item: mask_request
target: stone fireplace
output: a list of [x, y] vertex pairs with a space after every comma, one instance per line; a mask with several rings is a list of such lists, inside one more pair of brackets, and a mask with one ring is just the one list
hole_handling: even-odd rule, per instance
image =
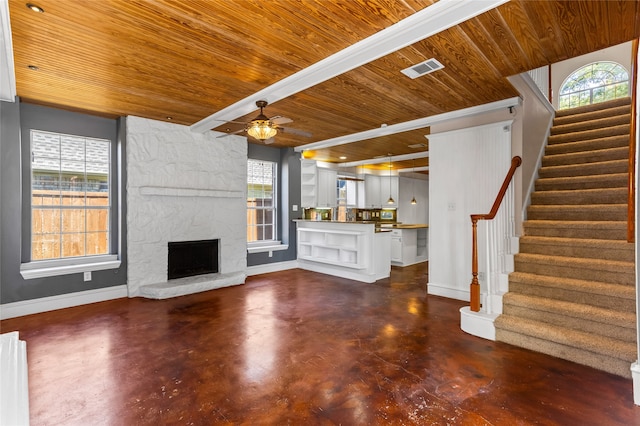
[[[140, 296], [160, 299], [244, 283], [246, 276], [246, 175], [247, 143], [245, 138], [233, 136], [218, 139], [216, 133], [210, 132], [203, 134], [192, 132], [185, 126], [135, 117], [127, 117], [126, 125], [127, 143], [127, 204], [128, 292], [130, 297]], [[218, 240], [218, 272], [169, 279], [168, 251], [169, 242]]]

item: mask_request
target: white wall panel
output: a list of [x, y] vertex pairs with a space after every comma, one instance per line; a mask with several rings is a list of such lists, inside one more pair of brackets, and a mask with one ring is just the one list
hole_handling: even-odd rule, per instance
[[[472, 232], [470, 214], [488, 214], [510, 166], [511, 154], [511, 120], [459, 130], [429, 135], [430, 163], [429, 196], [429, 223], [430, 227], [429, 250], [430, 256], [428, 293], [468, 300], [469, 284], [471, 280], [471, 254]], [[480, 224], [478, 235], [484, 235], [483, 228], [486, 224]]]

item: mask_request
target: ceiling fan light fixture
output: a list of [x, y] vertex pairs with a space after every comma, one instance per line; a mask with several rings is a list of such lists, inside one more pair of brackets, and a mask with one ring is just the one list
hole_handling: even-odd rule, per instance
[[269, 139], [273, 137], [277, 134], [277, 130], [273, 124], [270, 120], [255, 119], [251, 122], [247, 132], [250, 136], [262, 141]]

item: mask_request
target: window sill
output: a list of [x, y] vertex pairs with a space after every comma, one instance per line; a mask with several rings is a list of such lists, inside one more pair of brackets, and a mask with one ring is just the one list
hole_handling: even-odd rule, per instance
[[275, 242], [271, 244], [253, 245], [247, 247], [247, 252], [250, 254], [257, 253], [278, 251], [287, 250], [290, 246], [287, 244], [283, 244]]
[[30, 279], [41, 278], [102, 270], [115, 269], [120, 268], [121, 262], [116, 255], [107, 255], [103, 256], [96, 256], [88, 258], [61, 259], [23, 263], [20, 267], [20, 272], [23, 278], [27, 280]]

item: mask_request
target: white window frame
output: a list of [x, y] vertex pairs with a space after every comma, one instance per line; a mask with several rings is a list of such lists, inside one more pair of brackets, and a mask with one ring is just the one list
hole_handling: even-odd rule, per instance
[[[21, 263], [20, 272], [24, 279], [28, 279], [41, 278], [110, 269], [116, 269], [120, 267], [121, 261], [118, 254], [109, 253], [105, 254], [77, 256], [78, 257], [64, 257], [51, 259], [35, 260], [31, 260], [32, 229], [32, 214], [30, 213], [31, 220], [29, 226], [29, 233], [25, 243], [29, 245], [29, 261]], [[110, 144], [110, 152], [111, 160], [109, 170], [109, 183], [110, 199], [120, 192], [119, 187], [114, 192], [110, 186], [115, 185], [114, 173], [117, 167], [114, 167], [113, 146], [114, 141], [107, 140]], [[29, 201], [24, 204], [31, 212], [33, 207], [32, 202], [32, 183], [30, 178], [28, 183], [29, 189]], [[52, 134], [101, 140], [106, 140], [102, 138], [88, 138], [56, 132], [51, 132], [32, 129], [31, 132], [52, 133]], [[109, 247], [112, 247], [112, 238], [119, 238], [113, 229], [109, 229]], [[110, 222], [115, 212], [113, 210], [113, 205], [110, 201], [108, 217]], [[29, 176], [32, 176], [32, 162], [30, 157], [28, 162], [29, 166]], [[32, 152], [32, 134], [29, 135], [29, 151]]]
[[[247, 204], [249, 199], [249, 194], [250, 162], [259, 162], [272, 164], [272, 177], [273, 199], [273, 206], [269, 208], [272, 212], [273, 239], [267, 240], [260, 240], [251, 242], [247, 241], [247, 249], [248, 253], [253, 253], [268, 252], [284, 250], [288, 249], [288, 245], [282, 243], [278, 238], [278, 216], [279, 212], [278, 207], [278, 163], [270, 160], [262, 160], [249, 158], [247, 162]], [[256, 208], [256, 210], [265, 210], [265, 208]], [[248, 210], [252, 209], [247, 205]], [[249, 225], [247, 222], [247, 231]]]

